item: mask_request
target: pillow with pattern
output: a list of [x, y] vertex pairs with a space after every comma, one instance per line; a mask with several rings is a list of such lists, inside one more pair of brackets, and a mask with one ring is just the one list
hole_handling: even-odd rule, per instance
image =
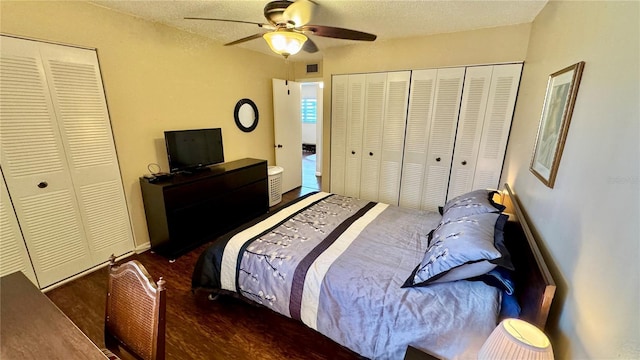
[[[503, 228], [508, 216], [496, 213], [485, 213], [472, 215], [453, 220], [443, 221], [434, 231], [429, 245], [422, 260], [402, 286], [403, 288], [410, 287], [425, 286], [443, 277], [448, 281], [460, 280], [481, 275], [493, 269], [504, 255], [496, 248], [495, 243], [503, 243], [503, 239], [495, 239], [503, 236]], [[458, 276], [444, 276], [455, 269]]]
[[460, 195], [448, 201], [443, 208], [442, 214], [443, 216], [443, 221], [454, 219], [475, 214], [490, 213], [501, 213], [506, 207], [493, 201], [493, 195], [500, 193], [496, 190], [480, 189], [481, 190], [476, 190]]

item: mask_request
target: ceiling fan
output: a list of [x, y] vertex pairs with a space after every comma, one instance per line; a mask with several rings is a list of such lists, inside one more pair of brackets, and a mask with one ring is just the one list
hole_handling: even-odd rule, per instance
[[314, 53], [319, 50], [316, 45], [307, 35], [313, 35], [331, 38], [364, 41], [372, 41], [376, 40], [376, 35], [360, 31], [336, 27], [319, 25], [309, 25], [308, 23], [312, 18], [317, 5], [314, 1], [306, 0], [289, 1], [285, 0], [276, 0], [266, 4], [264, 8], [264, 15], [269, 23], [261, 23], [239, 20], [193, 17], [184, 17], [188, 20], [205, 20], [251, 24], [270, 31], [265, 33], [257, 33], [225, 44], [225, 46], [234, 45], [262, 37], [266, 40], [272, 50], [286, 58], [302, 50], [309, 53]]

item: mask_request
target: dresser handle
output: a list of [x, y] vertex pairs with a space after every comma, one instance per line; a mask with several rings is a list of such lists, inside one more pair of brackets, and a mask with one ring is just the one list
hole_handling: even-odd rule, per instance
[[369, 152], [369, 155], [372, 156], [373, 156], [373, 152]]
[[438, 156], [436, 159], [437, 162], [440, 162], [441, 160], [440, 156], [439, 158]]
[[48, 185], [49, 184], [45, 181], [41, 181], [43, 182], [40, 182], [37, 186], [42, 189], [42, 188], [46, 188]]
[[466, 159], [465, 161], [462, 161], [461, 163], [462, 165], [466, 165], [467, 163]]
[[351, 154], [354, 155], [355, 155], [356, 152], [355, 151], [351, 151]]

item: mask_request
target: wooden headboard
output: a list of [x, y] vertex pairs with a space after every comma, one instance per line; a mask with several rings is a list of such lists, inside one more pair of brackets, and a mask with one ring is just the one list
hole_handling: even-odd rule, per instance
[[556, 286], [525, 217], [518, 199], [512, 191], [509, 185], [505, 184], [506, 194], [503, 198], [503, 204], [508, 208], [504, 211], [511, 214], [508, 222], [505, 226], [505, 243], [511, 255], [515, 268], [514, 280], [516, 287], [516, 293], [521, 309], [520, 318], [535, 325], [544, 330], [552, 301], [556, 290]]

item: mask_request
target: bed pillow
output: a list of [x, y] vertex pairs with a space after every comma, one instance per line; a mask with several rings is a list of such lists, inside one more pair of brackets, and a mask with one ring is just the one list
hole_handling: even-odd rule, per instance
[[478, 277], [468, 279], [474, 281], [482, 281], [489, 285], [500, 289], [502, 293], [501, 300], [500, 319], [511, 318], [518, 318], [521, 312], [521, 308], [518, 302], [515, 292], [515, 285], [511, 271], [500, 267], [498, 267]]
[[495, 265], [503, 255], [494, 245], [496, 236], [503, 236], [503, 228], [508, 216], [501, 214], [491, 213], [473, 215], [450, 221], [442, 222], [434, 231], [428, 248], [421, 262], [413, 271], [402, 287], [408, 287], [425, 286], [443, 277], [456, 268], [455, 276], [444, 278], [452, 281], [481, 275], [490, 270], [490, 265], [484, 266], [471, 266], [471, 264], [486, 262]]
[[506, 207], [493, 201], [493, 196], [499, 192], [495, 190], [479, 189], [458, 196], [448, 201], [442, 209], [443, 220], [450, 220], [462, 217], [476, 214], [489, 213], [501, 213]]

